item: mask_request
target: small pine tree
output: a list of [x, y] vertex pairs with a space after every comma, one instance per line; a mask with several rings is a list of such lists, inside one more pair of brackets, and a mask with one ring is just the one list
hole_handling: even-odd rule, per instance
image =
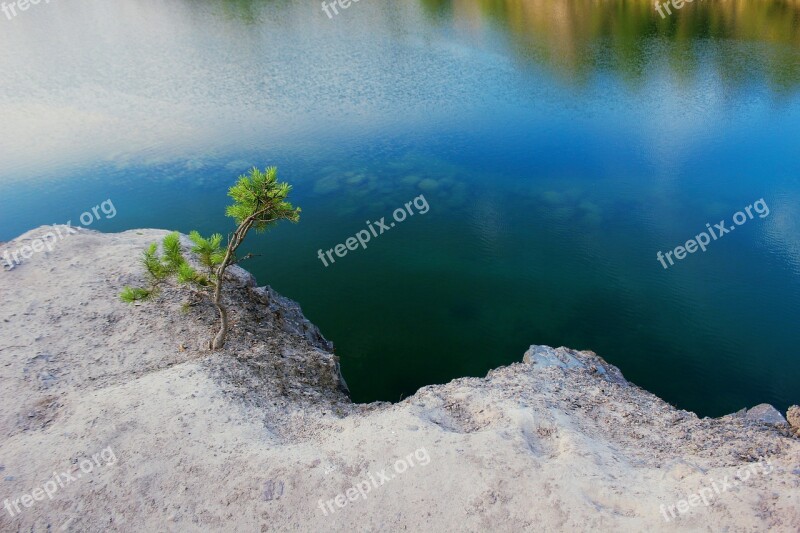
[[150, 284], [149, 288], [125, 287], [120, 295], [121, 300], [130, 303], [149, 299], [157, 293], [159, 285], [174, 276], [181, 284], [190, 284], [211, 299], [219, 314], [220, 328], [208, 346], [214, 351], [224, 346], [228, 330], [228, 315], [227, 308], [222, 301], [222, 290], [226, 268], [248, 257], [237, 259], [236, 253], [250, 229], [255, 228], [257, 232], [263, 232], [281, 220], [299, 221], [300, 208], [295, 208], [286, 200], [291, 189], [289, 184], [277, 181], [277, 167], [268, 167], [264, 173], [254, 167], [248, 174], [239, 176], [236, 184], [230, 188], [228, 194], [235, 202], [226, 209], [226, 214], [237, 222], [237, 229], [229, 236], [226, 249], [222, 249], [222, 234], [215, 234], [205, 239], [195, 230], [188, 235], [193, 244], [191, 250], [197, 257], [204, 270], [200, 273], [186, 261], [181, 251], [179, 234], [175, 231], [164, 237], [162, 244], [163, 255], [159, 256], [157, 243], [153, 243], [143, 254], [141, 261], [146, 270]]

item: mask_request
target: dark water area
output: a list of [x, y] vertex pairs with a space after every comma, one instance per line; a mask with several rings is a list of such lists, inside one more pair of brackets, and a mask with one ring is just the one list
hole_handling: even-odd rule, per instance
[[[248, 167], [278, 165], [280, 178], [294, 184], [292, 198], [303, 210], [300, 223], [248, 238], [246, 249], [261, 255], [246, 264], [259, 280], [300, 303], [307, 317], [334, 342], [355, 401], [398, 400], [425, 385], [486, 372], [520, 360], [531, 343], [593, 350], [620, 368], [628, 379], [681, 408], [715, 417], [766, 401], [781, 409], [800, 400], [800, 160], [800, 2], [694, 2], [662, 19], [650, 2], [361, 0], [329, 19], [315, 1], [42, 2], [11, 20], [0, 18], [0, 242], [40, 225], [72, 221], [107, 198], [113, 200], [117, 216], [93, 221], [89, 228], [107, 232], [146, 227], [226, 233], [234, 224], [224, 216], [227, 189]], [[382, 218], [396, 225], [326, 267], [318, 257]], [[657, 259], [722, 221], [731, 231], [665, 269]], [[392, 213], [422, 195], [428, 208], [395, 223]], [[747, 221], [733, 223], [740, 210]]]

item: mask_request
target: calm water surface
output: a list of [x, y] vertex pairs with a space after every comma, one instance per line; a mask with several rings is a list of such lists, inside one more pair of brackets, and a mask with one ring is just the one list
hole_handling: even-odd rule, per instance
[[[303, 211], [300, 225], [285, 225], [248, 243], [261, 256], [248, 264], [261, 281], [300, 302], [305, 312], [336, 345], [355, 400], [397, 400], [421, 387], [518, 361], [530, 343], [594, 350], [622, 369], [627, 378], [682, 408], [714, 417], [765, 401], [783, 409], [800, 399], [800, 160], [800, 2], [696, 2], [663, 21], [648, 2], [362, 0], [330, 21], [315, 2], [285, 1], [88, 1], [39, 4], [0, 25], [0, 240], [8, 240], [35, 226], [70, 220], [110, 197], [118, 216], [91, 225], [102, 232], [147, 227], [226, 232], [233, 224], [224, 217], [225, 193], [235, 176], [252, 166], [277, 165]], [[763, 197], [770, 216], [755, 219], [665, 271], [655, 258], [704, 230]], [[317, 256], [422, 193], [431, 207], [326, 268]]]

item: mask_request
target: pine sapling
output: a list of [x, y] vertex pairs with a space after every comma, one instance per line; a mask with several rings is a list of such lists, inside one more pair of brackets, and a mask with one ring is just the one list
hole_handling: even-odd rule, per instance
[[227, 268], [249, 257], [237, 258], [236, 253], [250, 229], [255, 228], [257, 232], [263, 232], [281, 220], [299, 221], [300, 208], [295, 208], [286, 200], [291, 189], [289, 184], [277, 181], [277, 167], [269, 167], [263, 172], [254, 167], [247, 175], [239, 176], [236, 184], [230, 188], [228, 194], [235, 202], [226, 209], [226, 214], [237, 222], [237, 229], [229, 235], [226, 250], [222, 249], [222, 235], [216, 234], [204, 239], [196, 230], [188, 235], [193, 245], [191, 249], [204, 270], [200, 273], [186, 261], [181, 251], [179, 234], [175, 232], [166, 236], [162, 243], [163, 254], [159, 257], [157, 244], [153, 243], [143, 254], [141, 261], [147, 273], [151, 285], [147, 288], [125, 287], [120, 296], [123, 301], [130, 303], [151, 298], [157, 293], [159, 285], [173, 276], [182, 284], [189, 284], [199, 292], [209, 297], [216, 308], [220, 319], [219, 330], [208, 345], [214, 351], [224, 346], [229, 327], [228, 310], [222, 299], [222, 290]]

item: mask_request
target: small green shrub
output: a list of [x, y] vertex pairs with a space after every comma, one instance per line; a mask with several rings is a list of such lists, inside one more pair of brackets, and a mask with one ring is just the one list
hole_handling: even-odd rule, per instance
[[191, 250], [196, 256], [204, 271], [199, 272], [186, 261], [180, 246], [180, 236], [176, 231], [164, 237], [162, 244], [162, 255], [159, 256], [157, 243], [153, 243], [143, 253], [141, 261], [146, 271], [150, 286], [146, 288], [125, 287], [119, 297], [125, 302], [130, 303], [151, 298], [158, 290], [158, 286], [174, 276], [179, 283], [192, 285], [195, 290], [209, 297], [217, 309], [220, 320], [220, 328], [208, 345], [215, 350], [223, 347], [228, 331], [228, 311], [222, 300], [222, 289], [226, 268], [250, 256], [237, 259], [236, 252], [251, 228], [255, 228], [257, 232], [262, 232], [282, 220], [299, 221], [300, 210], [286, 200], [291, 189], [290, 185], [277, 181], [277, 167], [269, 167], [263, 172], [254, 167], [247, 175], [240, 175], [235, 185], [230, 188], [228, 194], [235, 202], [226, 209], [226, 214], [237, 222], [237, 229], [229, 236], [226, 249], [222, 249], [223, 235], [216, 233], [205, 239], [195, 230], [188, 235], [193, 245]]

